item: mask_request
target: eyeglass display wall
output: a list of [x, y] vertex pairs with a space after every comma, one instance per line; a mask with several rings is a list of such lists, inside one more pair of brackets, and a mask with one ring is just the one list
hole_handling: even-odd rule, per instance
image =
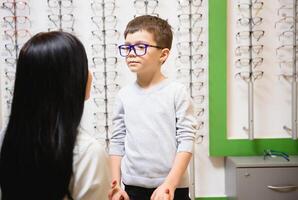
[[[282, 74], [294, 72], [290, 70], [285, 72], [284, 66], [280, 67], [279, 63], [283, 63], [284, 57], [280, 57], [276, 56], [276, 49], [281, 49], [278, 47], [284, 45], [279, 39], [279, 35], [284, 35], [284, 30], [279, 29], [291, 28], [290, 25], [280, 27], [279, 20], [284, 17], [279, 16], [279, 8], [290, 7], [292, 6], [283, 6], [284, 1], [274, 0], [268, 5], [268, 1], [263, 1], [263, 5], [261, 10], [252, 12], [257, 17], [261, 17], [264, 19], [252, 22], [260, 25], [255, 25], [248, 36], [242, 33], [245, 29], [236, 28], [231, 26], [243, 26], [237, 23], [239, 18], [243, 18], [241, 13], [248, 8], [258, 8], [255, 4], [262, 1], [240, 1], [236, 3], [228, 0], [216, 1], [218, 0], [209, 0], [209, 92], [209, 129], [210, 155], [215, 156], [239, 156], [262, 155], [266, 149], [272, 149], [285, 152], [296, 155], [298, 141], [294, 139], [290, 133], [284, 133], [284, 126], [291, 128], [292, 114], [292, 84], [285, 81]], [[248, 81], [250, 78], [253, 82], [253, 93], [254, 123], [255, 127], [253, 139], [249, 139], [249, 134], [244, 130], [248, 127], [248, 99], [249, 93]], [[255, 57], [262, 57], [265, 64], [259, 65], [253, 68], [253, 60], [249, 61], [249, 66], [236, 67], [239, 58], [253, 58]], [[257, 132], [260, 128], [264, 129], [270, 123], [272, 127], [278, 128], [282, 133], [270, 135], [268, 130], [262, 133]], [[240, 44], [247, 47], [240, 47], [243, 51], [248, 48], [250, 49], [248, 55], [241, 52], [241, 57], [238, 52]], [[258, 35], [253, 36], [254, 30], [260, 30], [259, 33], [264, 31], [264, 35], [257, 41]], [[256, 70], [263, 71], [262, 77], [253, 75]], [[249, 72], [251, 66], [253, 72], [248, 74], [249, 79], [245, 78], [245, 70]], [[238, 127], [237, 133], [231, 134], [232, 126]], [[238, 118], [234, 117], [231, 121], [231, 109]], [[237, 38], [241, 36], [242, 44], [237, 43]], [[288, 99], [286, 105], [278, 102]], [[244, 4], [240, 10], [237, 4]], [[249, 48], [251, 40], [254, 46]], [[288, 110], [288, 112], [279, 112], [284, 109]], [[243, 71], [240, 77], [236, 74]], [[287, 118], [287, 124], [284, 124], [285, 119], [281, 118]], [[281, 96], [276, 94], [286, 94], [286, 96]], [[291, 63], [293, 59], [287, 60]], [[264, 23], [268, 25], [260, 26]], [[247, 27], [245, 31], [250, 31]], [[264, 11], [265, 16], [261, 15]], [[236, 87], [232, 88], [233, 83]], [[290, 15], [293, 12], [288, 11]], [[231, 12], [239, 13], [237, 15]], [[230, 16], [235, 15], [233, 19]], [[225, 22], [221, 19], [227, 19]], [[270, 6], [274, 5], [274, 9]]]
[[[109, 0], [1, 0], [0, 16], [1, 21], [0, 52], [0, 97], [0, 128], [5, 127], [9, 116], [13, 87], [17, 56], [22, 45], [32, 36], [37, 33], [55, 30], [71, 32], [77, 36], [83, 43], [88, 54], [89, 68], [93, 75], [93, 81], [90, 99], [85, 104], [85, 109], [82, 121], [82, 125], [96, 138], [106, 140], [108, 145], [111, 129], [111, 119], [114, 97], [121, 87], [135, 80], [135, 76], [129, 71], [125, 63], [125, 59], [119, 55], [117, 46], [124, 43], [123, 33], [127, 22], [137, 16], [144, 14], [159, 16], [169, 21], [173, 28], [174, 40], [170, 56], [162, 69], [168, 78], [179, 81], [185, 84], [193, 100], [198, 121], [198, 130], [194, 158], [190, 166], [191, 172], [191, 195], [193, 200], [195, 196], [218, 196], [224, 192], [223, 181], [215, 191], [211, 184], [207, 184], [211, 177], [222, 177], [222, 173], [218, 171], [217, 166], [222, 165], [222, 159], [208, 159], [209, 142], [208, 129], [208, 0], [183, 0], [169, 1], [147, 0], [131, 0], [127, 1]], [[170, 10], [170, 6], [176, 8]], [[200, 167], [204, 161], [204, 167]]]
[[297, 4], [296, 0], [275, 0], [270, 2], [258, 0], [237, 0], [237, 2], [230, 0], [228, 4], [229, 13], [228, 18], [228, 101], [228, 137], [232, 139], [247, 138], [251, 139], [260, 138], [290, 138], [297, 139], [297, 92], [296, 57], [296, 20]]

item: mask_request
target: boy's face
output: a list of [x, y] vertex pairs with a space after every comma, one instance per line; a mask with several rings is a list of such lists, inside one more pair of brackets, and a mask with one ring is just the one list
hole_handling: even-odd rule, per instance
[[[148, 46], [147, 49], [146, 54], [139, 56], [135, 54], [134, 50], [131, 50], [129, 54], [126, 57], [126, 62], [130, 70], [140, 75], [144, 73], [154, 73], [161, 69], [160, 68], [165, 59], [163, 55], [163, 50], [158, 48]], [[154, 39], [152, 34], [144, 30], [142, 30], [131, 34], [127, 34], [126, 38], [125, 39], [125, 44], [133, 45], [138, 44], [146, 44], [155, 46], [157, 45]]]

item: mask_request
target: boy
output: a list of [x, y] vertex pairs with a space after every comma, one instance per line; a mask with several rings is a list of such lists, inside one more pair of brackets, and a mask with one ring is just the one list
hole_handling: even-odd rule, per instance
[[[115, 103], [113, 123], [114, 130], [111, 137], [110, 150], [109, 152], [112, 170], [112, 187], [109, 194], [109, 199], [116, 200], [124, 199], [137, 200], [153, 200], [162, 199], [189, 200], [188, 191], [188, 176], [186, 169], [191, 158], [195, 134], [195, 121], [192, 104], [186, 89], [183, 85], [178, 83], [169, 81], [161, 72], [161, 67], [168, 57], [172, 43], [172, 33], [171, 26], [164, 20], [160, 18], [148, 15], [144, 15], [136, 18], [129, 22], [124, 33], [125, 44], [119, 46], [120, 55], [125, 57], [129, 69], [137, 75], [137, 79], [135, 83], [121, 89], [118, 94]], [[120, 179], [126, 187], [124, 192], [120, 186]]]

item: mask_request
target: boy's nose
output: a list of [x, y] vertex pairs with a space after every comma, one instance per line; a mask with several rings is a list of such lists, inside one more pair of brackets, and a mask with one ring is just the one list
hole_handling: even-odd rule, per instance
[[132, 47], [128, 53], [128, 57], [135, 57], [136, 56], [135, 52], [133, 48]]

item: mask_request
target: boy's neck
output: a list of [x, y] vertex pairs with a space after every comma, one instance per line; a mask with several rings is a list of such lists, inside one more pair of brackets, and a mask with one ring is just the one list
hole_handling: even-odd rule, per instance
[[143, 75], [137, 74], [137, 80], [136, 80], [138, 84], [141, 88], [147, 89], [159, 83], [165, 79], [167, 78], [160, 72], [157, 73], [152, 75], [147, 76], [149, 75]]

